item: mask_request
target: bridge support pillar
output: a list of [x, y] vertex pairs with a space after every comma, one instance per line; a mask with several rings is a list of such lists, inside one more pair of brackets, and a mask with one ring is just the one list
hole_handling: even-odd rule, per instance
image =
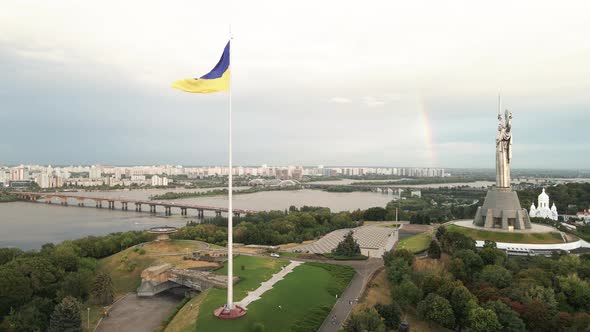
[[202, 209], [198, 209], [197, 212], [197, 218], [200, 219], [204, 219], [204, 210]]
[[181, 215], [186, 216], [187, 214], [187, 209], [185, 208], [181, 208]]
[[67, 200], [67, 198], [62, 198], [61, 201], [61, 205], [67, 206], [68, 205]]
[[165, 208], [165, 215], [170, 216], [171, 214], [171, 207], [167, 206]]
[[215, 211], [216, 217], [221, 217], [222, 213], [221, 210], [217, 210]]
[[154, 205], [150, 205], [150, 213], [156, 213], [156, 206]]
[[137, 212], [141, 212], [141, 208], [142, 204], [140, 203], [135, 203], [136, 209]]
[[122, 210], [127, 211], [128, 209], [128, 202], [122, 202]]

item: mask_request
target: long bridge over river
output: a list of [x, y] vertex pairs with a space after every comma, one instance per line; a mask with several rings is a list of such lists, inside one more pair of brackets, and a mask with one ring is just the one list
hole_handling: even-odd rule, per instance
[[[130, 205], [135, 206], [135, 211], [139, 212], [143, 212], [143, 206], [149, 207], [149, 212], [155, 214], [157, 207], [163, 207], [166, 215], [171, 215], [173, 207], [180, 211], [180, 215], [188, 215], [188, 210], [196, 210], [198, 218], [204, 218], [205, 211], [214, 211], [216, 216], [220, 217], [223, 213], [228, 214], [228, 208], [217, 207], [187, 204], [174, 202], [166, 202], [147, 200], [140, 200], [124, 198], [106, 197], [98, 197], [82, 195], [75, 195], [63, 193], [18, 192], [14, 194], [24, 201], [37, 202], [42, 201], [48, 204], [58, 203], [64, 206], [68, 206], [73, 200], [74, 204], [81, 207], [87, 204], [93, 204], [98, 208], [103, 208], [103, 204], [110, 209], [114, 210], [118, 204], [121, 210], [128, 211]], [[233, 209], [233, 214], [238, 217], [243, 214], [254, 213], [257, 211], [240, 209]]]

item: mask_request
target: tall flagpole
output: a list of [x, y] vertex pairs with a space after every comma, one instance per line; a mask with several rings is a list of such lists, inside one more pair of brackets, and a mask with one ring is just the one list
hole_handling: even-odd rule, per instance
[[233, 299], [233, 203], [233, 176], [232, 153], [232, 83], [231, 85], [232, 77], [231, 69], [232, 64], [231, 57], [232, 52], [231, 47], [232, 34], [231, 33], [231, 24], [229, 28], [230, 50], [229, 55], [229, 68], [230, 72], [229, 79], [229, 112], [228, 121], [229, 143], [229, 168], [228, 191], [228, 244], [227, 242], [228, 250], [228, 270], [227, 277], [228, 275], [227, 294], [227, 310], [231, 310], [234, 308]]

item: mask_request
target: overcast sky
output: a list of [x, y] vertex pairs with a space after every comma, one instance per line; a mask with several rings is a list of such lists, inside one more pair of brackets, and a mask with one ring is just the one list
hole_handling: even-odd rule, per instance
[[229, 23], [233, 31], [232, 58], [234, 122], [234, 159], [236, 164], [357, 165], [465, 167], [493, 167], [498, 90], [502, 92], [505, 107], [512, 109], [514, 144], [513, 168], [589, 168], [590, 80], [590, 4], [586, 1], [274, 1], [80, 1], [49, 1], [3, 0], [0, 11], [0, 163], [85, 164], [222, 164], [227, 162], [227, 93], [207, 95], [188, 94], [169, 88], [173, 80], [206, 74], [218, 60], [227, 41]]

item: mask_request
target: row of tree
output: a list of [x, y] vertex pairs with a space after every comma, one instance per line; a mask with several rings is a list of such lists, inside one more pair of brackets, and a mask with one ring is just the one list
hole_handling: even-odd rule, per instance
[[[328, 208], [312, 207], [304, 207], [300, 209], [292, 207], [287, 211], [268, 211], [249, 214], [235, 221], [233, 237], [235, 242], [247, 244], [275, 245], [294, 242], [300, 242], [316, 238], [337, 229], [356, 227], [362, 223], [352, 220], [352, 213], [347, 212], [333, 213]], [[210, 224], [200, 224], [190, 223], [174, 235], [175, 238], [200, 240], [221, 245], [226, 245], [227, 233], [226, 220], [215, 220]]]

